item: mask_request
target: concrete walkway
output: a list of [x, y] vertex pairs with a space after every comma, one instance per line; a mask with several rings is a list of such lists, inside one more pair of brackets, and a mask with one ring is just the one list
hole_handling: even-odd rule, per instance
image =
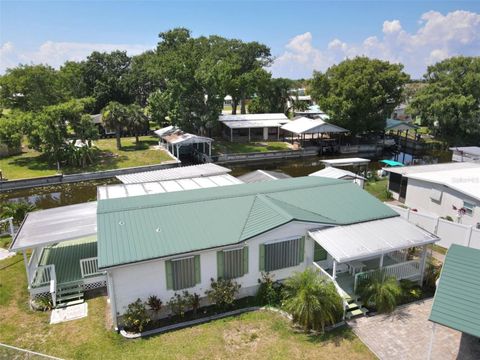
[[0, 261], [16, 255], [16, 253], [14, 252], [10, 252], [6, 249], [0, 248]]
[[[426, 300], [399, 307], [393, 314], [359, 318], [349, 322], [357, 336], [381, 359], [396, 360], [407, 360], [427, 359], [427, 355], [432, 332], [432, 323], [428, 321], [433, 299]], [[443, 326], [437, 325], [432, 352], [431, 359], [442, 360], [460, 359], [465, 360], [480, 360], [480, 344], [479, 339], [464, 335], [460, 332]]]

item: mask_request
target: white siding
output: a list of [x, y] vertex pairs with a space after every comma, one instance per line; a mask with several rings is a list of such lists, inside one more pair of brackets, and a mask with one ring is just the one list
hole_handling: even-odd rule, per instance
[[[119, 315], [123, 314], [128, 304], [139, 298], [145, 300], [151, 295], [156, 295], [166, 304], [176, 291], [166, 289], [165, 260], [156, 260], [147, 262], [134, 264], [115, 268], [108, 270], [113, 279], [116, 310]], [[240, 278], [235, 279], [241, 286], [239, 296], [255, 295], [258, 285], [258, 280], [261, 276], [259, 269], [259, 245], [266, 242], [279, 241], [297, 236], [305, 236], [308, 230], [319, 228], [319, 224], [292, 222], [251, 239], [246, 242], [249, 249], [249, 272]], [[201, 275], [201, 283], [187, 290], [191, 293], [195, 292], [203, 297], [210, 286], [210, 278], [217, 279], [217, 257], [216, 252], [220, 249], [216, 249], [200, 253]], [[281, 280], [290, 276], [294, 271], [303, 271], [313, 260], [314, 241], [306, 236], [304, 262], [296, 266], [271, 272], [275, 280]]]
[[[420, 210], [443, 217], [451, 216], [456, 222], [458, 213], [453, 207], [459, 208], [463, 207], [463, 200], [467, 201], [476, 205], [472, 215], [467, 214], [463, 215], [460, 222], [466, 225], [476, 225], [480, 220], [480, 201], [476, 200], [457, 191], [441, 185], [409, 178], [408, 181], [405, 203], [408, 207]], [[431, 200], [432, 189], [442, 192], [441, 200], [438, 202]]]

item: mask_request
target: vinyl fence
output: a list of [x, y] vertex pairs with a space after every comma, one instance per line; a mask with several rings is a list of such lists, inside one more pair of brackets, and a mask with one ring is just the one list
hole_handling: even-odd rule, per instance
[[428, 215], [417, 211], [413, 211], [394, 205], [386, 204], [401, 215], [400, 216], [412, 223], [436, 235], [441, 239], [437, 244], [448, 249], [451, 244], [456, 244], [470, 247], [480, 249], [480, 230], [468, 225], [465, 225], [449, 221], [436, 216]]

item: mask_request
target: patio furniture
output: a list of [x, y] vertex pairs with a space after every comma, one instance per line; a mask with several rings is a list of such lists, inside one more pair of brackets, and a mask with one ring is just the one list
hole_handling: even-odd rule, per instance
[[362, 272], [363, 270], [366, 266], [363, 262], [359, 261], [350, 261], [352, 262], [348, 262], [349, 270], [349, 274], [350, 272], [353, 276], [354, 275], [358, 272]]

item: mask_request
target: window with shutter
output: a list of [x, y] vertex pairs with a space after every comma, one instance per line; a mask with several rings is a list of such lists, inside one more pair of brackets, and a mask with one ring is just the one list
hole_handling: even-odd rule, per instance
[[296, 266], [303, 261], [304, 242], [304, 238], [295, 239], [264, 245], [264, 267], [265, 271], [271, 271]]
[[200, 262], [199, 256], [193, 256], [188, 258], [176, 259], [167, 262], [167, 288], [170, 288], [174, 290], [179, 290], [193, 287], [200, 282]]
[[240, 249], [227, 250], [221, 251], [217, 253], [217, 260], [218, 278], [229, 279], [237, 278], [242, 276], [248, 272], [248, 246]]

